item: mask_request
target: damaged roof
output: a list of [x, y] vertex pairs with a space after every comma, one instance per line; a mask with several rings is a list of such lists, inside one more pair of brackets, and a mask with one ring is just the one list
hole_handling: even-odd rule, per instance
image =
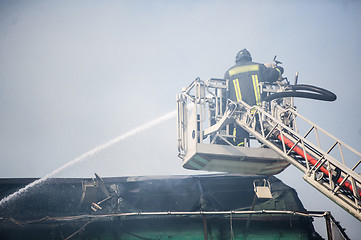
[[[233, 236], [246, 237], [252, 240], [252, 234], [256, 237], [262, 236], [266, 239], [273, 239], [281, 234], [286, 239], [318, 239], [319, 235], [314, 230], [311, 217], [299, 215], [292, 213], [306, 211], [299, 199], [295, 190], [289, 187], [273, 176], [247, 176], [235, 174], [210, 174], [212, 175], [156, 176], [102, 178], [96, 175], [94, 179], [68, 178], [56, 178], [48, 180], [0, 206], [0, 237], [15, 239], [50, 239], [127, 239], [206, 239], [210, 237], [214, 239], [229, 239]], [[37, 179], [0, 179], [0, 195], [1, 199], [32, 182]], [[272, 199], [257, 198], [254, 189], [254, 181], [270, 182]], [[287, 214], [277, 212], [291, 211]], [[253, 222], [250, 228], [251, 217]]]
[[[58, 216], [94, 213], [91, 208], [93, 203], [99, 203], [102, 209], [98, 209], [96, 213], [142, 212], [153, 211], [213, 211], [246, 210], [250, 209], [255, 196], [253, 182], [265, 178], [270, 182], [273, 199], [258, 199], [254, 209], [277, 210], [305, 211], [294, 189], [289, 187], [273, 176], [246, 176], [231, 174], [213, 174], [211, 175], [165, 176], [121, 177], [101, 179], [101, 182], [96, 179], [64, 178], [57, 178], [51, 179], [6, 204], [1, 210], [2, 217], [11, 216], [18, 219], [30, 219], [48, 216]], [[37, 179], [0, 179], [0, 197], [3, 198]]]

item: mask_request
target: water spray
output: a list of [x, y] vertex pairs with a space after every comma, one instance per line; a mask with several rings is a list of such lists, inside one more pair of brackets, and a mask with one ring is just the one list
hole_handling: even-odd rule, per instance
[[144, 124], [126, 133], [98, 146], [67, 163], [52, 172], [20, 189], [16, 192], [4, 198], [0, 202], [0, 206], [1, 206], [10, 201], [18, 197], [22, 194], [28, 191], [32, 188], [42, 183], [70, 167], [81, 162], [98, 153], [129, 137], [135, 135], [175, 117], [176, 115], [176, 110], [166, 114], [158, 118]]

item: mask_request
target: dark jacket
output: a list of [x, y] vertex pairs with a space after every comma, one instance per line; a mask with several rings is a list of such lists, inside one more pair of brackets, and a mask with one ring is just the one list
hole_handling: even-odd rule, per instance
[[258, 84], [260, 82], [273, 82], [277, 81], [282, 74], [284, 70], [280, 67], [272, 68], [268, 68], [263, 64], [261, 64], [249, 61], [240, 61], [228, 70], [225, 74], [224, 79], [229, 79], [229, 98], [233, 101], [238, 102], [236, 101], [242, 100], [251, 106], [261, 104], [261, 97], [260, 90]]

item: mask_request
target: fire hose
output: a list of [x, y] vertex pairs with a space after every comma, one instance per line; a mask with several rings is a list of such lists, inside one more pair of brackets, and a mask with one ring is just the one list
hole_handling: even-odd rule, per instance
[[[280, 98], [289, 97], [296, 97], [313, 99], [325, 101], [335, 101], [337, 97], [334, 93], [325, 89], [318, 87], [310, 85], [306, 85], [302, 84], [303, 85], [290, 85], [285, 89], [290, 91], [276, 93], [268, 96], [263, 101], [269, 101]], [[289, 139], [283, 135], [280, 134], [278, 130], [273, 133], [275, 137], [284, 142], [289, 148], [293, 148], [294, 153], [295, 152], [314, 166], [318, 167], [318, 161], [314, 158], [308, 154], [304, 152], [300, 147], [294, 146], [294, 143]], [[336, 182], [349, 191], [354, 192], [353, 188], [351, 183], [347, 181], [344, 181], [344, 177], [340, 177], [340, 169], [336, 169], [339, 171], [336, 176], [333, 177], [335, 178], [334, 182]], [[327, 176], [330, 177], [330, 172], [324, 167], [320, 165], [319, 170]], [[360, 198], [361, 196], [361, 190], [357, 189]]]
[[289, 97], [307, 98], [325, 101], [335, 101], [337, 97], [334, 93], [325, 89], [311, 85], [299, 84], [301, 85], [289, 85], [286, 89], [286, 91], [272, 94], [263, 99], [263, 101], [269, 101], [280, 98]]
[[[283, 135], [281, 135], [279, 131], [274, 131], [273, 133], [275, 137], [286, 144], [289, 148], [293, 148], [293, 151], [306, 160], [314, 166], [319, 167], [315, 165], [319, 164], [318, 163], [318, 161], [307, 153], [303, 152], [305, 151], [299, 147], [295, 146], [293, 142], [289, 139]], [[350, 191], [354, 193], [353, 188], [351, 183], [347, 181], [346, 180], [345, 182], [343, 177], [336, 177], [335, 183], [336, 181], [338, 184], [342, 184], [341, 186]], [[318, 169], [327, 176], [330, 177], [330, 173], [329, 172], [325, 167], [322, 166]], [[360, 198], [361, 196], [361, 190], [357, 188], [357, 191], [359, 195]]]

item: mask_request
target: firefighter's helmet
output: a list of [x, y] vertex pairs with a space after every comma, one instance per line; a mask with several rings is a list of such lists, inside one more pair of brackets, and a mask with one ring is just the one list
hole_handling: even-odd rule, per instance
[[247, 49], [243, 49], [239, 51], [236, 56], [236, 63], [238, 63], [240, 61], [252, 61], [252, 59], [251, 55]]

